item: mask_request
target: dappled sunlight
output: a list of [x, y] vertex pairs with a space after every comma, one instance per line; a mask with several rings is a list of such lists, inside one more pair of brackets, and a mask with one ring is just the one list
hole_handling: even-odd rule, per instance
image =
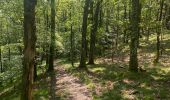
[[0, 100], [83, 100], [170, 100], [170, 4], [169, 0], [0, 0]]
[[[152, 59], [153, 55], [146, 55], [144, 56], [139, 56], [141, 57], [139, 61], [147, 71], [147, 72], [134, 73], [128, 72], [128, 67], [126, 64], [129, 62], [120, 62], [121, 64], [120, 66], [119, 62], [118, 62], [114, 64], [109, 62], [110, 63], [106, 63], [105, 61], [99, 59], [96, 65], [92, 65], [88, 66], [88, 71], [89, 69], [90, 73], [85, 71], [78, 74], [80, 72], [72, 73], [73, 74], [74, 74], [81, 79], [84, 79], [84, 81], [94, 92], [94, 96], [97, 100], [98, 97], [103, 98], [108, 98], [105, 100], [109, 99], [114, 98], [132, 99], [141, 98], [141, 99], [158, 98], [161, 96], [168, 97], [168, 93], [167, 95], [163, 95], [159, 92], [161, 91], [161, 92], [165, 90], [165, 84], [169, 84], [167, 83], [170, 82], [170, 77], [168, 81], [167, 79], [168, 75], [169, 77], [170, 67], [165, 67], [164, 64], [158, 64], [155, 66], [152, 61], [152, 60], [148, 59], [151, 57]], [[170, 88], [166, 88], [166, 90], [170, 91]], [[145, 63], [144, 65], [142, 64]], [[113, 96], [110, 95], [112, 94]]]
[[133, 89], [123, 89], [125, 90], [121, 90], [121, 94], [123, 99], [125, 99], [134, 100], [136, 96], [132, 94], [136, 91]]

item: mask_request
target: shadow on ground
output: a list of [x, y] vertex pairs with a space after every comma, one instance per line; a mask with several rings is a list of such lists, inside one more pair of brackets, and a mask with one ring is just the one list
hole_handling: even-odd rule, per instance
[[102, 64], [90, 65], [88, 66], [88, 70], [85, 71], [81, 70], [81, 71], [74, 68], [68, 69], [68, 73], [69, 72], [76, 76], [80, 78], [80, 80], [90, 86], [93, 92], [93, 95], [94, 99], [99, 100], [123, 100], [121, 99], [128, 100], [132, 100], [136, 99], [149, 100], [153, 99], [157, 100], [160, 99], [164, 99], [166, 100], [170, 98], [170, 66], [168, 67], [160, 65], [162, 64], [154, 65], [151, 68], [149, 65], [145, 65], [146, 72], [142, 72], [134, 73], [128, 71], [128, 67], [126, 64], [121, 66], [117, 63], [118, 64], [112, 64], [100, 63]]

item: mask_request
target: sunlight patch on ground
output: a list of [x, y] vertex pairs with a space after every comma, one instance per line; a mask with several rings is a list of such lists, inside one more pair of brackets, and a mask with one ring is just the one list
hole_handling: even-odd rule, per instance
[[127, 84], [134, 84], [134, 81], [127, 79], [123, 79], [123, 82]]
[[161, 72], [164, 72], [161, 74], [168, 74], [170, 71], [170, 67], [164, 67], [160, 68]]
[[101, 72], [105, 70], [107, 68], [103, 67], [96, 67], [94, 68], [90, 68], [92, 72]]
[[135, 99], [135, 95], [132, 94], [136, 91], [133, 89], [123, 89], [122, 91], [121, 89], [121, 93], [124, 99], [133, 100]]
[[170, 52], [170, 48], [166, 48], [168, 49], [165, 49], [165, 51]]

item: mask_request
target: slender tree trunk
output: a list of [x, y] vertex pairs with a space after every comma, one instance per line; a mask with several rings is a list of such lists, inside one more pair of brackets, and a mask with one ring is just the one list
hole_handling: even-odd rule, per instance
[[98, 24], [99, 14], [101, 1], [98, 1], [97, 4], [94, 17], [93, 24], [90, 36], [90, 49], [89, 56], [89, 60], [88, 64], [94, 64], [94, 55], [95, 47], [96, 39], [96, 35], [98, 27]]
[[11, 58], [11, 50], [9, 45], [8, 50], [8, 59], [10, 62]]
[[[70, 43], [71, 41], [70, 53], [71, 63], [73, 67], [74, 65], [74, 38], [73, 27], [73, 23], [71, 23], [70, 30]], [[70, 20], [72, 20], [72, 12], [70, 11]], [[73, 7], [70, 7], [70, 10], [72, 10], [71, 8]]]
[[166, 13], [167, 11], [166, 16], [165, 24], [167, 29], [170, 30], [170, 5], [167, 5], [167, 6], [166, 10], [167, 8]]
[[148, 27], [147, 29], [147, 41], [149, 41], [150, 33], [150, 29]]
[[73, 38], [74, 36], [73, 31], [73, 27], [71, 23], [71, 25], [70, 29], [71, 27], [70, 34], [71, 32], [70, 37], [71, 47], [70, 51], [71, 55], [70, 53], [71, 59], [71, 63], [73, 67], [74, 65], [74, 48], [73, 50], [74, 43]]
[[[161, 29], [158, 25], [157, 32], [157, 46], [156, 44], [157, 48], [156, 58], [154, 62], [154, 63], [158, 63], [159, 62], [160, 54], [161, 40], [160, 39], [161, 33]], [[160, 11], [158, 15], [158, 21], [161, 22], [162, 20], [162, 16], [164, 4], [164, 0], [160, 0]]]
[[1, 45], [0, 47], [0, 68], [1, 66], [0, 70], [1, 68], [1, 74], [3, 72], [2, 59], [2, 54]]
[[7, 25], [7, 31], [8, 35], [7, 33], [8, 40], [7, 44], [8, 42], [8, 61], [10, 61], [10, 56], [11, 58], [10, 51], [10, 33], [8, 28], [10, 27]]
[[34, 81], [35, 81], [37, 77], [37, 62], [35, 62], [34, 67], [34, 79], [33, 77]]
[[[2, 49], [1, 48], [2, 44], [0, 42], [0, 64], [1, 74], [3, 72], [2, 59]], [[2, 23], [2, 21], [0, 25], [1, 25], [0, 27], [2, 29], [0, 31], [2, 32], [3, 31], [2, 27]], [[1, 35], [1, 34], [0, 33], [0, 35]]]
[[106, 25], [105, 23], [106, 28], [106, 32], [109, 33], [109, 27], [110, 15], [110, 11], [109, 10], [111, 9], [107, 8], [106, 15]]
[[51, 0], [51, 39], [50, 48], [49, 61], [49, 66], [48, 71], [53, 71], [54, 69], [54, 54], [55, 40], [55, 0]]
[[23, 66], [23, 70], [22, 83], [21, 100], [32, 100], [32, 93], [33, 77], [34, 64], [35, 54], [35, 50], [36, 36], [35, 32], [36, 34], [35, 17], [35, 6], [37, 1], [35, 0], [24, 0], [24, 51]]
[[103, 25], [103, 5], [100, 6], [99, 17], [99, 27], [102, 27]]
[[[45, 28], [47, 35], [49, 31], [49, 21], [48, 10], [47, 8], [45, 15], [44, 16], [45, 24], [46, 28]], [[49, 49], [48, 42], [46, 42], [45, 50], [46, 62], [46, 68], [48, 68], [49, 64], [49, 51], [48, 47]]]
[[[118, 46], [119, 38], [119, 25], [117, 23], [116, 28], [116, 42], [115, 40], [116, 52], [118, 50]], [[120, 12], [120, 5], [118, 3], [117, 12], [117, 18], [116, 18], [119, 22]]]
[[89, 11], [88, 9], [90, 4], [90, 0], [85, 0], [84, 12], [83, 17], [82, 32], [82, 41], [81, 56], [80, 63], [79, 67], [82, 68], [86, 68], [86, 51], [87, 53], [86, 48], [86, 41], [87, 27], [87, 23]]
[[129, 70], [132, 71], [137, 72], [138, 70], [138, 62], [137, 53], [138, 39], [139, 29], [140, 17], [140, 13], [138, 12], [140, 8], [140, 1], [138, 0], [132, 0], [132, 14], [130, 19], [131, 25], [131, 36], [130, 51], [130, 57], [129, 66]]
[[114, 60], [114, 52], [115, 54], [114, 49], [114, 44], [115, 46], [114, 41], [114, 37], [113, 39], [114, 35], [114, 32], [112, 32], [112, 45], [111, 49], [112, 47], [111, 53], [112, 51], [112, 63]]
[[[127, 18], [127, 6], [125, 1], [124, 8], [124, 22], [126, 22]], [[127, 31], [126, 26], [125, 26], [123, 39], [123, 43], [126, 43], [126, 39]]]
[[[139, 24], [138, 35], [137, 42], [137, 46], [139, 49], [140, 45], [140, 34], [141, 36], [140, 31], [141, 29]], [[142, 7], [141, 3], [139, 3], [139, 7], [138, 11], [139, 15], [138, 14], [139, 18], [139, 23], [141, 19], [141, 15]], [[140, 1], [139, 0], [139, 2], [140, 2]]]

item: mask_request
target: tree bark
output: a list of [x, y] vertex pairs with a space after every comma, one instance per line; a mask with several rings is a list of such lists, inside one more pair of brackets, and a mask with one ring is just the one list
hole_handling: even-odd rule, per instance
[[[154, 62], [154, 63], [158, 63], [159, 62], [160, 54], [161, 41], [160, 38], [161, 34], [161, 30], [160, 26], [158, 26], [157, 31], [157, 44], [156, 45], [157, 49], [156, 58]], [[164, 3], [165, 0], [160, 0], [160, 11], [158, 15], [158, 19], [157, 19], [160, 23], [162, 20], [162, 15], [163, 11]]]
[[53, 71], [54, 69], [54, 54], [55, 40], [55, 0], [51, 0], [51, 38], [50, 49], [49, 60], [49, 64], [48, 71]]
[[1, 66], [0, 70], [1, 68], [1, 74], [3, 72], [2, 59], [2, 54], [1, 45], [0, 47], [0, 68]]
[[[2, 61], [2, 49], [1, 48], [2, 44], [0, 42], [0, 64], [1, 74], [3, 72], [3, 68]], [[2, 29], [0, 31], [2, 32], [3, 31], [2, 28], [2, 23], [2, 21], [0, 25], [1, 25], [0, 27]]]
[[23, 70], [22, 83], [21, 100], [32, 100], [32, 93], [33, 77], [34, 64], [35, 54], [35, 50], [36, 52], [35, 46], [36, 40], [36, 36], [35, 32], [36, 34], [35, 17], [35, 6], [37, 1], [35, 0], [24, 0], [24, 49], [23, 66]]
[[[45, 14], [44, 17], [45, 23], [44, 23], [46, 27], [45, 28], [46, 33], [50, 32], [49, 31], [49, 21], [48, 8], [45, 13], [43, 14]], [[49, 49], [48, 42], [46, 42], [45, 49], [46, 63], [46, 70], [48, 68], [49, 64], [49, 51], [48, 47]]]
[[[124, 2], [125, 3], [124, 6], [124, 22], [127, 23], [125, 22], [127, 19], [127, 4], [128, 3]], [[127, 31], [127, 27], [125, 26], [123, 37], [123, 43], [126, 43], [126, 39]]]
[[130, 51], [130, 57], [129, 66], [129, 70], [132, 71], [137, 72], [138, 70], [138, 62], [137, 53], [138, 39], [139, 29], [140, 17], [140, 13], [138, 12], [140, 8], [140, 1], [138, 0], [132, 0], [132, 14], [130, 19], [131, 27], [131, 36]]
[[[140, 47], [140, 36], [141, 36], [140, 31], [141, 30], [140, 25], [138, 26], [139, 28], [138, 29], [137, 47], [139, 48]], [[138, 16], [139, 16], [139, 19], [138, 18], [139, 22], [140, 22], [141, 19], [141, 11], [142, 11], [142, 6], [141, 3], [139, 3], [139, 9], [138, 9], [138, 13], [139, 15]], [[140, 2], [140, 1], [139, 1]]]
[[79, 67], [82, 68], [86, 68], [86, 51], [87, 53], [86, 48], [86, 41], [87, 27], [87, 23], [89, 11], [88, 9], [90, 5], [90, 1], [92, 0], [85, 0], [84, 12], [83, 16], [82, 31], [82, 41], [81, 56], [80, 63]]
[[166, 17], [165, 24], [167, 29], [170, 30], [170, 5], [167, 4], [166, 11]]
[[94, 54], [95, 48], [96, 38], [96, 34], [98, 27], [98, 21], [99, 17], [100, 5], [102, 1], [98, 1], [97, 4], [94, 17], [92, 28], [90, 36], [90, 49], [89, 56], [89, 60], [88, 64], [94, 64]]
[[35, 62], [34, 67], [34, 79], [33, 77], [34, 81], [35, 81], [37, 77], [37, 62]]
[[9, 26], [7, 24], [7, 31], [8, 35], [7, 33], [8, 41], [7, 39], [8, 43], [7, 41], [8, 45], [8, 61], [10, 62], [11, 57], [10, 59], [11, 55], [10, 54], [10, 37]]
[[[70, 41], [71, 45], [70, 49], [70, 53], [71, 63], [73, 67], [74, 65], [74, 36], [73, 27], [73, 23], [71, 23], [70, 28]], [[72, 20], [72, 12], [70, 11], [70, 16], [70, 20]], [[70, 10], [73, 10], [72, 9], [72, 7], [70, 7]]]

